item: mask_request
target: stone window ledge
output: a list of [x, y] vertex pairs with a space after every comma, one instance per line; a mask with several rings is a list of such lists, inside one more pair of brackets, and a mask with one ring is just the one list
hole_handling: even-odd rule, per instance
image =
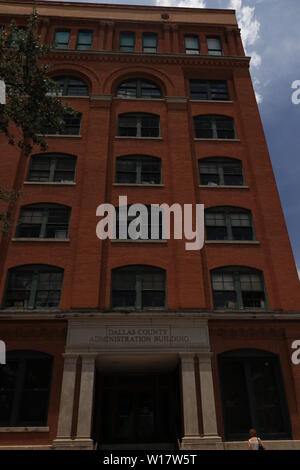
[[70, 242], [70, 239], [68, 238], [63, 239], [55, 238], [12, 238], [12, 241], [15, 242], [50, 242], [61, 243]]
[[40, 181], [26, 181], [25, 180], [24, 185], [41, 185], [58, 186], [74, 186], [77, 184], [74, 182], [50, 182], [44, 181], [46, 182]]
[[245, 185], [241, 186], [235, 185], [199, 185], [200, 188], [207, 189], [234, 189], [249, 190], [249, 186]]
[[260, 242], [256, 240], [206, 240], [205, 243], [208, 244], [234, 244], [251, 245], [260, 245]]
[[0, 433], [10, 433], [15, 432], [13, 433], [20, 432], [49, 432], [50, 430], [51, 429], [47, 426], [34, 426], [22, 427], [16, 426], [18, 427], [0, 427]]

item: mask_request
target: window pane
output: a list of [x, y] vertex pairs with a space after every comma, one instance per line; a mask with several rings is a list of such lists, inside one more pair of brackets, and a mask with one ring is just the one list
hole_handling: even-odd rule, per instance
[[55, 45], [54, 43], [55, 48], [59, 49], [63, 49], [68, 48], [70, 35], [70, 31], [68, 30], [63, 30], [59, 31], [56, 31], [55, 34]]
[[209, 99], [209, 95], [208, 91], [207, 82], [198, 80], [190, 80], [190, 93], [191, 99], [198, 100], [207, 100]]
[[91, 49], [92, 45], [93, 32], [91, 31], [80, 31], [78, 32], [77, 45], [77, 49], [80, 50], [87, 50]]
[[200, 53], [199, 40], [197, 36], [185, 36], [185, 49], [187, 54], [198, 54]]
[[215, 119], [217, 131], [217, 137], [221, 139], [233, 139], [235, 138], [235, 134], [234, 125], [233, 119], [224, 117], [217, 117], [213, 119]]
[[132, 32], [121, 32], [120, 35], [120, 51], [125, 52], [134, 52], [135, 46], [135, 34]]
[[117, 92], [117, 96], [123, 98], [136, 98], [137, 96], [137, 81], [133, 80], [131, 81], [127, 81], [122, 83], [119, 87]]
[[207, 38], [208, 54], [211, 55], [222, 55], [222, 48], [220, 38]]
[[137, 135], [137, 119], [135, 115], [128, 115], [124, 116], [119, 116], [119, 130], [118, 135], [121, 136], [129, 136], [136, 137]]
[[155, 34], [143, 34], [143, 52], [152, 53], [156, 53], [157, 51], [157, 35]]
[[214, 138], [212, 124], [212, 119], [209, 117], [195, 117], [194, 120], [195, 134], [196, 138]]
[[238, 308], [236, 292], [230, 291], [224, 291], [222, 292], [218, 291], [214, 291], [213, 295], [214, 303], [214, 308], [217, 309], [229, 309], [229, 310]]
[[144, 137], [159, 137], [159, 117], [157, 116], [149, 116], [145, 115], [141, 117], [141, 136]]
[[162, 97], [161, 96], [161, 93], [159, 88], [153, 83], [145, 81], [142, 81], [140, 86], [141, 92], [141, 97], [146, 98], [153, 98], [153, 99]]
[[142, 305], [144, 308], [148, 308], [152, 307], [155, 308], [159, 308], [164, 307], [164, 301], [165, 295], [164, 291], [158, 292], [160, 291], [152, 291], [148, 290], [150, 291], [143, 291], [142, 294]]

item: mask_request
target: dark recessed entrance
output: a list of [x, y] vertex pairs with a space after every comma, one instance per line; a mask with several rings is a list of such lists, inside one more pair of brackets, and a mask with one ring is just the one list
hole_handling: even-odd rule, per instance
[[177, 445], [177, 440], [180, 436], [180, 418], [178, 376], [178, 371], [171, 373], [166, 373], [159, 375], [102, 375], [98, 374], [96, 385], [94, 424], [94, 437], [100, 448], [108, 448], [112, 445], [131, 448], [135, 446], [148, 448], [152, 444], [161, 444], [170, 449], [175, 449]]

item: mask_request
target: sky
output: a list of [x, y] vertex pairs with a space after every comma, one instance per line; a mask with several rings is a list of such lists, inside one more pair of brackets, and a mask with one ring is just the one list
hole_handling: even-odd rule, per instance
[[[89, 0], [85, 3], [143, 4], [148, 5], [187, 7], [231, 8], [236, 9], [246, 53], [252, 57], [251, 64], [251, 72], [268, 145], [294, 254], [300, 278], [300, 105], [293, 104], [291, 98], [293, 91], [291, 87], [293, 82], [300, 79], [300, 0], [134, 0], [121, 1]], [[83, 3], [86, 0], [71, 0]]]

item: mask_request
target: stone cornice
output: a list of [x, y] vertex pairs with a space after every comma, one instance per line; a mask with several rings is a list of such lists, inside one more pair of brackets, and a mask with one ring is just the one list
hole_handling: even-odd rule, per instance
[[115, 312], [100, 310], [85, 310], [75, 309], [71, 311], [26, 311], [0, 310], [0, 321], [13, 321], [32, 320], [45, 321], [49, 320], [66, 321], [73, 319], [89, 319], [100, 320], [132, 318], [143, 320], [150, 320], [154, 318], [163, 318], [166, 320], [174, 318], [189, 319], [193, 318], [198, 320], [225, 321], [251, 321], [255, 322], [262, 321], [300, 321], [300, 312], [292, 312], [286, 311], [278, 312], [274, 311], [264, 312], [217, 312], [205, 310], [201, 310], [147, 311], [139, 312], [133, 311]]
[[95, 51], [83, 52], [67, 50], [65, 51], [52, 50], [48, 57], [57, 61], [70, 61], [74, 60], [74, 63], [83, 62], [116, 62], [128, 65], [131, 64], [165, 64], [191, 66], [239, 67], [249, 67], [250, 57], [242, 57], [224, 56], [220, 57], [216, 56], [201, 55], [196, 57], [187, 56], [184, 54], [142, 54], [138, 53], [126, 54], [117, 52]]

